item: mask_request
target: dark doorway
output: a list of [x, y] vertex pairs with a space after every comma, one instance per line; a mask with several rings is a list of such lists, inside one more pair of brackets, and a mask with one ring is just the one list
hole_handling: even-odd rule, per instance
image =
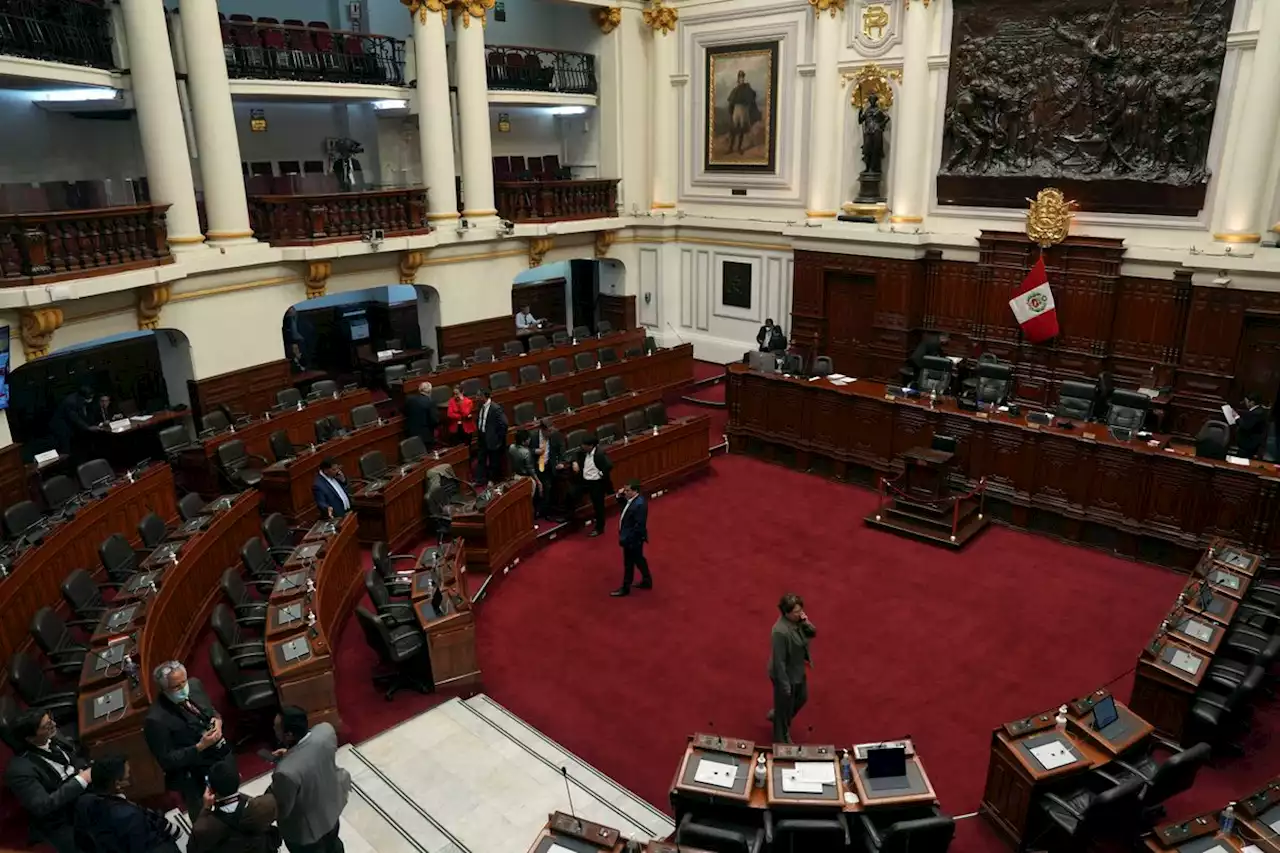
[[854, 376], [866, 376], [871, 374], [872, 362], [869, 346], [872, 337], [876, 295], [875, 276], [827, 273], [825, 285], [825, 312], [827, 320], [827, 353], [839, 371]]

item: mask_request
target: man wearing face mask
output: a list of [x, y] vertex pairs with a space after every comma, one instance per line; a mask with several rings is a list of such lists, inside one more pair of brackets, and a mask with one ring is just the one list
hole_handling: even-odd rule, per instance
[[183, 798], [188, 815], [193, 823], [201, 812], [209, 767], [232, 756], [231, 749], [223, 734], [221, 717], [214, 708], [198, 679], [189, 678], [184, 666], [179, 661], [168, 661], [156, 667], [153, 674], [154, 682], [160, 694], [148, 711], [144, 728], [147, 744], [165, 775], [166, 788], [179, 793]]
[[77, 853], [73, 829], [74, 807], [91, 780], [90, 762], [79, 754], [73, 744], [58, 735], [56, 723], [45, 711], [28, 709], [20, 715], [10, 728], [10, 735], [18, 748], [5, 769], [5, 783], [28, 815], [31, 838], [45, 841], [59, 853]]

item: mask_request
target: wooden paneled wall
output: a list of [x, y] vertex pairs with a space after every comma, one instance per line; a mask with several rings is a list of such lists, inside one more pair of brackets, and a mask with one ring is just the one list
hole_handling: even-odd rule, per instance
[[563, 277], [547, 281], [525, 285], [519, 285], [512, 288], [512, 318], [526, 304], [530, 305], [533, 315], [539, 319], [545, 319], [556, 325], [565, 325], [567, 316], [566, 303], [566, 281]]
[[606, 294], [600, 294], [597, 301], [598, 313], [601, 320], [605, 320], [612, 324], [614, 330], [631, 330], [637, 328], [636, 295], [618, 296]]
[[891, 259], [796, 251], [791, 341], [810, 355], [830, 354], [839, 372], [885, 380], [892, 379], [925, 332], [949, 332], [948, 354], [974, 358], [987, 351], [1015, 365], [1018, 400], [1048, 406], [1056, 404], [1058, 383], [1069, 378], [1094, 378], [1109, 371], [1116, 387], [1161, 386], [1174, 388], [1166, 428], [1190, 435], [1226, 401], [1236, 402], [1243, 391], [1253, 390], [1272, 403], [1280, 390], [1280, 293], [1193, 287], [1189, 273], [1178, 273], [1171, 281], [1120, 275], [1123, 242], [1098, 238], [1072, 238], [1044, 253], [1061, 330], [1056, 340], [1041, 346], [1024, 341], [1008, 304], [1013, 288], [1019, 285], [1040, 252], [1021, 233], [983, 232], [978, 264], [943, 260], [939, 251], [929, 251], [917, 259]]
[[197, 425], [201, 417], [221, 404], [225, 404], [234, 412], [246, 412], [253, 415], [260, 415], [275, 404], [277, 391], [290, 385], [290, 372], [287, 360], [282, 359], [200, 380], [192, 380], [188, 383], [193, 411]]
[[492, 346], [497, 352], [506, 341], [516, 340], [514, 311], [511, 315], [495, 317], [438, 328], [438, 355], [457, 354], [469, 357], [478, 346]]

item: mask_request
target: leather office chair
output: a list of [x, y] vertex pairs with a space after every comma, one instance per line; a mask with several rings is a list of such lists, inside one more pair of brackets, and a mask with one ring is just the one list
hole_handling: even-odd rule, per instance
[[390, 365], [385, 368], [383, 372], [383, 381], [385, 386], [389, 387], [395, 384], [403, 382], [408, 372], [408, 366], [402, 365]]
[[473, 377], [465, 380], [461, 383], [461, 389], [464, 396], [474, 399], [478, 396], [479, 392], [483, 387], [482, 381], [477, 377]]
[[427, 448], [421, 437], [415, 435], [404, 439], [399, 444], [399, 458], [401, 462], [405, 464], [415, 462], [422, 459], [427, 456], [428, 452]]
[[660, 427], [666, 425], [668, 421], [665, 405], [661, 402], [656, 402], [646, 406], [644, 410], [646, 421], [649, 427]]
[[1098, 394], [1098, 387], [1096, 383], [1068, 380], [1062, 382], [1059, 386], [1059, 397], [1056, 413], [1057, 417], [1088, 421], [1092, 418], [1094, 409], [1094, 402]]
[[815, 356], [811, 369], [811, 376], [827, 376], [834, 372], [833, 362], [830, 356]]
[[586, 406], [598, 404], [604, 400], [604, 392], [600, 389], [588, 389], [582, 393], [582, 406]]
[[570, 343], [571, 339], [569, 333], [563, 330], [553, 332], [552, 337], [552, 344], [557, 347], [564, 346]]
[[935, 391], [940, 397], [949, 393], [952, 376], [952, 363], [948, 358], [941, 356], [925, 356], [918, 376], [918, 387], [921, 392], [927, 394]]
[[805, 376], [803, 356], [798, 353], [786, 353], [781, 355], [781, 371], [792, 376]]
[[1043, 793], [1036, 802], [1040, 815], [1046, 820], [1046, 831], [1054, 831], [1070, 840], [1073, 847], [1083, 849], [1101, 837], [1124, 837], [1134, 833], [1140, 824], [1140, 812], [1139, 799], [1144, 786], [1143, 780], [1134, 778], [1110, 787], [1099, 793], [1087, 787], [1061, 793]]
[[626, 435], [636, 435], [645, 431], [647, 425], [644, 410], [636, 410], [625, 414], [623, 420], [623, 430]]
[[1226, 695], [1202, 689], [1193, 700], [1189, 716], [1189, 728], [1192, 733], [1192, 739], [1204, 740], [1215, 749], [1242, 755], [1243, 750], [1235, 738], [1248, 730], [1251, 713], [1251, 703], [1267, 673], [1261, 666], [1254, 666], [1237, 686]]
[[552, 377], [566, 375], [571, 372], [568, 359], [561, 357], [557, 357], [550, 360], [548, 364], [548, 374]]
[[591, 352], [580, 352], [574, 355], [574, 365], [575, 371], [579, 371], [595, 369], [597, 365], [596, 355]]
[[161, 448], [167, 459], [172, 460], [185, 449], [192, 446], [186, 426], [181, 424], [176, 424], [166, 427], [158, 432], [158, 437]]
[[251, 584], [266, 587], [274, 584], [278, 577], [278, 566], [287, 559], [289, 548], [277, 556], [271, 552], [261, 538], [254, 536], [245, 541], [239, 552], [240, 560], [246, 571], [246, 576]]
[[109, 608], [102, 594], [102, 587], [119, 588], [116, 584], [98, 585], [86, 569], [77, 569], [69, 573], [60, 586], [62, 597], [77, 619], [70, 624], [81, 624], [87, 627], [96, 625]]
[[549, 344], [548, 338], [544, 335], [539, 334], [535, 334], [529, 337], [529, 352], [536, 352], [548, 348]]
[[543, 381], [542, 373], [537, 365], [522, 365], [519, 370], [519, 385], [537, 384]]
[[33, 616], [29, 626], [29, 633], [50, 663], [50, 668], [59, 675], [74, 680], [78, 680], [89, 648], [75, 638], [65, 620], [51, 607], [46, 606], [39, 609]]
[[1143, 428], [1150, 401], [1146, 395], [1133, 391], [1121, 389], [1115, 391], [1111, 394], [1105, 421], [1108, 427], [1138, 431]]
[[565, 436], [566, 446], [566, 453], [572, 452], [580, 450], [587, 435], [586, 429], [573, 429]]
[[202, 416], [201, 421], [201, 433], [217, 433], [227, 430], [231, 424], [231, 420], [227, 414], [219, 408]]
[[599, 444], [604, 445], [612, 444], [617, 439], [618, 431], [618, 427], [616, 423], [605, 423], [598, 426], [596, 430], [596, 437]]
[[474, 352], [472, 359], [473, 363], [487, 363], [495, 361], [494, 349], [489, 346], [483, 346], [477, 348]]
[[783, 817], [772, 821], [772, 833], [766, 824], [766, 840], [770, 842], [771, 849], [777, 851], [784, 848], [792, 852], [816, 849], [847, 849], [852, 842], [849, 826], [844, 814], [838, 813], [833, 816]]
[[677, 845], [688, 845], [716, 853], [760, 853], [765, 843], [765, 830], [761, 827], [754, 827], [722, 819], [699, 815], [692, 812], [685, 812], [676, 830], [675, 841]]
[[243, 441], [236, 439], [218, 445], [217, 456], [220, 470], [233, 488], [244, 489], [256, 486], [262, 479], [262, 471], [252, 465], [252, 460], [259, 460], [264, 466], [269, 464], [265, 458], [248, 454]]
[[889, 819], [874, 820], [873, 813], [862, 812], [859, 817], [863, 830], [864, 848], [869, 853], [945, 853], [955, 833], [954, 819], [942, 814], [935, 809], [932, 816], [921, 818], [901, 820], [893, 819], [893, 812], [889, 811]]
[[746, 353], [747, 365], [753, 371], [773, 373], [776, 369], [776, 358], [773, 353], [766, 353], [753, 350]]
[[600, 337], [613, 332], [612, 324], [606, 320], [601, 320], [596, 324], [597, 334]]
[[[1216, 659], [1206, 672], [1201, 686], [1228, 691], [1234, 690], [1248, 675], [1254, 667], [1261, 667], [1265, 673], [1269, 673], [1272, 665], [1280, 655], [1280, 635], [1265, 635], [1255, 638], [1248, 638], [1253, 642], [1245, 643], [1241, 634], [1249, 629], [1241, 627], [1235, 629], [1229, 637], [1232, 641], [1227, 646], [1228, 651], [1235, 652], [1248, 647], [1252, 654], [1246, 654], [1246, 660], [1234, 660], [1224, 655], [1221, 659]], [[1266, 680], [1264, 674], [1264, 690]]]
[[178, 502], [178, 510], [180, 516], [185, 522], [200, 516], [206, 503], [202, 497], [197, 492], [189, 492], [182, 497]]
[[138, 522], [137, 529], [140, 540], [146, 548], [154, 548], [161, 544], [169, 533], [166, 523], [160, 516], [153, 512], [149, 512]]
[[635, 346], [625, 349], [623, 357], [627, 359], [642, 357], [644, 354], [644, 349], [640, 346]]
[[76, 470], [78, 480], [82, 489], [88, 490], [104, 486], [115, 478], [115, 474], [110, 464], [107, 460], [99, 458], [88, 461], [78, 466]]
[[388, 592], [393, 597], [404, 597], [409, 595], [411, 588], [412, 582], [410, 577], [400, 577], [397, 573], [396, 564], [402, 564], [407, 563], [411, 566], [417, 562], [414, 554], [395, 554], [391, 553], [387, 543], [382, 541], [376, 541], [371, 548], [371, 559], [375, 570], [379, 573]]
[[427, 358], [420, 358], [409, 361], [409, 372], [413, 374], [419, 374], [430, 373], [432, 369], [431, 359]]
[[230, 567], [224, 571], [220, 581], [220, 587], [233, 609], [237, 622], [247, 626], [258, 627], [265, 625], [267, 612], [267, 602], [253, 597], [236, 567]]
[[116, 533], [106, 538], [100, 545], [98, 550], [100, 561], [110, 580], [116, 583], [125, 583], [138, 569], [138, 559], [140, 555], [144, 557], [150, 554], [150, 549], [135, 549], [122, 534]]
[[647, 336], [644, 339], [644, 348], [646, 355], [656, 352], [658, 348], [655, 337]]
[[306, 528], [295, 528], [290, 525], [286, 517], [277, 511], [265, 516], [260, 526], [261, 533], [269, 554], [282, 554], [282, 557], [277, 559], [281, 564], [286, 561], [295, 544], [295, 534], [301, 533], [305, 536]]
[[375, 480], [385, 475], [388, 470], [388, 464], [383, 453], [379, 449], [363, 453], [359, 459], [358, 464], [362, 477], [367, 480]]
[[608, 364], [613, 364], [619, 362], [615, 348], [611, 347], [602, 347], [597, 354], [599, 363], [603, 365]]
[[376, 406], [372, 404], [365, 404], [353, 408], [350, 415], [353, 428], [360, 428], [377, 422], [379, 418], [378, 412]]
[[573, 328], [572, 333], [573, 338], [580, 340], [590, 337], [591, 333], [589, 327], [585, 325], [578, 325]]
[[[280, 704], [274, 683], [269, 673], [244, 669], [219, 641], [215, 639], [210, 648], [210, 662], [216, 676], [241, 718], [251, 715], [261, 718], [274, 713]], [[250, 727], [242, 724], [240, 728], [247, 731]]]
[[42, 525], [43, 515], [39, 507], [33, 500], [22, 500], [4, 509], [3, 518], [5, 530], [10, 539], [25, 538], [32, 542], [38, 541], [43, 538], [44, 532]]
[[518, 403], [513, 409], [513, 423], [518, 424], [528, 424], [532, 423], [537, 419], [535, 403], [529, 401]]
[[504, 356], [512, 356], [517, 357], [524, 351], [523, 346], [520, 341], [506, 341], [503, 346], [503, 350]]
[[432, 401], [438, 408], [447, 406], [449, 400], [452, 395], [451, 389], [446, 385], [435, 385], [432, 390], [431, 397]]
[[46, 505], [51, 512], [58, 512], [75, 500], [79, 493], [79, 488], [69, 476], [58, 474], [41, 483], [41, 493]]
[[1211, 747], [1206, 743], [1199, 743], [1185, 750], [1157, 736], [1153, 736], [1153, 747], [1169, 751], [1171, 756], [1163, 761], [1157, 761], [1153, 751], [1126, 759], [1116, 759], [1113, 766], [1100, 773], [1102, 777], [1115, 784], [1130, 778], [1141, 779], [1144, 784], [1139, 800], [1144, 823], [1149, 826], [1159, 821], [1164, 815], [1163, 803], [1192, 787], [1199, 770], [1210, 759]]
[[314, 381], [309, 390], [310, 395], [315, 396], [332, 396], [338, 393], [339, 389], [338, 383], [334, 380], [326, 380]]
[[294, 457], [301, 448], [292, 443], [286, 430], [280, 429], [272, 432], [269, 438], [269, 444], [273, 455], [278, 462]]
[[618, 375], [610, 376], [605, 379], [604, 388], [605, 394], [607, 398], [611, 399], [625, 395], [627, 393], [626, 380], [624, 376]]
[[976, 384], [975, 389], [976, 399], [979, 403], [999, 406], [1005, 403], [1013, 387], [1013, 370], [1010, 365], [999, 363], [979, 363], [977, 370]]
[[1196, 439], [1196, 457], [1221, 460], [1225, 459], [1230, 442], [1230, 426], [1223, 421], [1210, 419], [1206, 421], [1198, 433]]
[[296, 408], [302, 400], [301, 392], [296, 388], [290, 388], [280, 389], [276, 393], [276, 406], [281, 409]]
[[77, 716], [77, 694], [73, 685], [67, 686], [54, 681], [32, 657], [23, 652], [17, 652], [9, 659], [9, 680], [27, 707], [45, 711], [60, 725], [75, 723]]
[[507, 389], [513, 386], [512, 380], [509, 371], [499, 371], [489, 375], [489, 387], [491, 391], [497, 391]]
[[340, 421], [336, 415], [329, 415], [318, 419], [314, 423], [314, 432], [316, 443], [321, 444], [341, 435], [344, 430]]
[[403, 625], [393, 628], [362, 606], [357, 606], [356, 613], [367, 643], [391, 671], [373, 673], [374, 685], [387, 685], [385, 697], [389, 702], [400, 689], [412, 689], [425, 694], [432, 692], [429, 656], [426, 652], [426, 639], [415, 625]]
[[441, 356], [438, 369], [453, 369], [462, 367], [463, 363], [463, 357], [459, 354], [448, 354]]
[[25, 742], [14, 734], [13, 729], [22, 712], [17, 702], [10, 694], [0, 695], [0, 742], [9, 748], [12, 752], [16, 754], [26, 749]]
[[546, 397], [544, 403], [544, 408], [548, 416], [554, 416], [564, 413], [568, 408], [568, 400], [565, 394], [557, 392]]
[[375, 569], [370, 569], [365, 572], [364, 580], [366, 591], [377, 615], [391, 627], [397, 627], [402, 625], [417, 624], [417, 618], [412, 604], [405, 600], [394, 601], [382, 577]]
[[247, 669], [260, 669], [268, 666], [267, 651], [262, 637], [252, 635], [242, 629], [230, 607], [225, 602], [218, 602], [210, 618], [210, 625], [216, 637], [236, 664]]

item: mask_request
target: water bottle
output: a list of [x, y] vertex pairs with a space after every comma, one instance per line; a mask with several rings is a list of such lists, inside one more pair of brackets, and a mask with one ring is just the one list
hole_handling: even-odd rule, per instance
[[1221, 814], [1219, 822], [1221, 834], [1230, 837], [1234, 831], [1236, 821], [1234, 809], [1235, 802], [1229, 802]]
[[313, 578], [308, 578], [306, 582], [306, 594], [309, 601], [314, 595], [316, 588]]
[[937, 396], [938, 396], [936, 390], [931, 390], [930, 395], [930, 409], [936, 408]]
[[850, 758], [849, 751], [846, 749], [842, 751], [841, 764], [842, 779], [847, 790], [852, 790], [853, 782], [853, 769], [852, 762]]
[[1068, 706], [1065, 704], [1061, 705], [1055, 718], [1055, 722], [1059, 730], [1064, 730], [1067, 722], [1067, 716]]
[[158, 595], [158, 590], [153, 577], [148, 581], [149, 590], [153, 596]]
[[303, 405], [303, 401], [299, 400], [296, 407], [296, 411], [302, 411], [304, 406]]
[[760, 753], [757, 757], [754, 773], [754, 782], [757, 787], [763, 787], [766, 781], [767, 775], [767, 769], [765, 756]]
[[139, 684], [138, 669], [137, 665], [130, 654], [126, 653], [123, 658], [122, 665], [122, 670], [132, 687], [136, 688]]

